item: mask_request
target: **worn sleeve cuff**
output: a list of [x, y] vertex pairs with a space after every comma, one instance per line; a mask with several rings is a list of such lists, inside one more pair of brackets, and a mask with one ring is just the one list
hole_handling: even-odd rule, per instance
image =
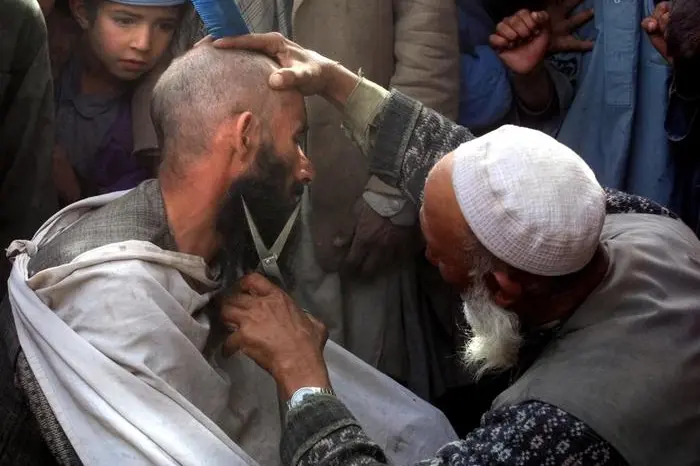
[[384, 181], [394, 186], [398, 185], [405, 154], [415, 126], [423, 107], [421, 103], [396, 90], [392, 90], [390, 96], [383, 106], [374, 123], [374, 132], [372, 142], [367, 153], [369, 160], [369, 169], [371, 173], [377, 175]]
[[360, 148], [365, 155], [371, 144], [371, 129], [372, 125], [389, 95], [388, 91], [371, 81], [361, 78], [347, 101], [344, 112], [343, 127], [352, 139]]
[[359, 427], [358, 422], [340, 400], [333, 396], [325, 395], [319, 395], [311, 398], [298, 407], [288, 412], [286, 418], [285, 426], [280, 446], [280, 451], [282, 463], [293, 465], [298, 463], [310, 449], [326, 437], [339, 430], [349, 426]]

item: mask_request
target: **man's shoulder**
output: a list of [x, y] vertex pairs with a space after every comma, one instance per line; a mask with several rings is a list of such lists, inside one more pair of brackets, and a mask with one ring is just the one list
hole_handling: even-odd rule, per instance
[[662, 241], [675, 241], [692, 249], [698, 249], [700, 243], [697, 237], [690, 228], [681, 221], [675, 218], [651, 213], [628, 213], [620, 212], [606, 216], [601, 237], [601, 241], [620, 240], [632, 242], [642, 240], [651, 240], [655, 238]]
[[157, 181], [152, 180], [144, 183], [127, 194], [84, 215], [76, 222], [41, 247], [29, 264], [29, 272], [30, 276], [48, 268], [59, 266], [70, 262], [83, 253], [109, 244], [132, 240], [151, 242], [162, 249], [175, 250], [174, 241], [169, 231], [164, 207]]

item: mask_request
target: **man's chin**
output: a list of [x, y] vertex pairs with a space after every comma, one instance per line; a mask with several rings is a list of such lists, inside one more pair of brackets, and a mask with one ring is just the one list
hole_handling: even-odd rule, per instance
[[519, 351], [522, 344], [522, 337], [520, 333], [518, 316], [512, 312], [499, 307], [486, 296], [476, 297], [471, 295], [463, 303], [463, 310], [465, 318], [470, 327], [467, 331], [467, 340], [462, 350], [461, 355], [462, 362], [471, 370], [477, 380], [487, 374], [497, 374], [513, 368], [517, 363]]

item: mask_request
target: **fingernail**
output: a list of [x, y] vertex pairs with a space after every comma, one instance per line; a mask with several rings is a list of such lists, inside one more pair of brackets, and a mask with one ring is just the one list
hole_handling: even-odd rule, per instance
[[283, 86], [282, 85], [283, 83], [283, 79], [281, 75], [277, 74], [273, 74], [270, 79], [270, 84], [275, 87]]

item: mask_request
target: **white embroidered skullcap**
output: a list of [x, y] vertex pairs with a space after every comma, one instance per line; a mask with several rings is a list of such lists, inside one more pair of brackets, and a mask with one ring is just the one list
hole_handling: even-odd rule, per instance
[[598, 245], [605, 216], [605, 194], [592, 171], [584, 161], [569, 148], [541, 132], [511, 125], [507, 125], [462, 145], [455, 152], [452, 182], [460, 208], [471, 229], [483, 246], [501, 260], [518, 269], [542, 276], [558, 276], [575, 272], [583, 268], [592, 258]]

